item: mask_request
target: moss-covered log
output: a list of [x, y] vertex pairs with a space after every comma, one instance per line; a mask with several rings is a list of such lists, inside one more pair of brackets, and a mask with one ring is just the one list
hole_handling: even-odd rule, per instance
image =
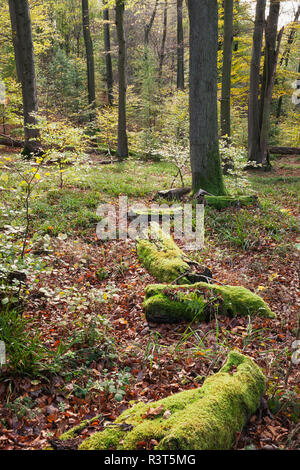
[[187, 258], [183, 251], [180, 249], [171, 236], [164, 233], [157, 223], [151, 223], [151, 234], [155, 233], [156, 238], [150, 239], [139, 239], [137, 242], [137, 254], [142, 264], [157, 281], [170, 283], [176, 281], [180, 284], [188, 284], [200, 281], [205, 281], [213, 275], [208, 268], [202, 267], [198, 264]]
[[131, 208], [129, 212], [128, 213], [128, 218], [130, 219], [134, 219], [137, 217], [147, 217], [148, 221], [151, 221], [151, 216], [153, 219], [153, 217], [162, 219], [165, 216], [170, 217], [170, 219], [174, 218], [174, 216], [179, 215], [177, 216], [182, 216], [183, 211], [183, 207], [158, 207], [152, 206], [154, 207], [145, 208], [141, 208], [135, 207]]
[[252, 359], [237, 352], [231, 352], [225, 364], [218, 373], [206, 379], [202, 387], [178, 393], [150, 404], [138, 403], [130, 409], [123, 412], [113, 425], [108, 425], [103, 432], [96, 433], [81, 444], [80, 450], [133, 450], [138, 449], [140, 442], [158, 443], [154, 446], [154, 450], [224, 450], [231, 449], [234, 444], [237, 432], [241, 432], [248, 419], [258, 408], [265, 389], [265, 378], [259, 367], [254, 363]]
[[194, 320], [201, 321], [205, 321], [216, 314], [232, 317], [239, 316], [251, 316], [255, 315], [265, 317], [273, 318], [276, 316], [262, 298], [243, 287], [239, 286], [222, 286], [201, 282], [193, 285], [183, 285], [179, 286], [171, 285], [151, 285], [146, 288], [146, 297], [143, 305], [146, 315], [147, 321], [158, 323], [175, 323]]
[[219, 210], [230, 207], [253, 206], [258, 206], [258, 201], [257, 196], [210, 196], [206, 195], [205, 198], [207, 205], [215, 208]]

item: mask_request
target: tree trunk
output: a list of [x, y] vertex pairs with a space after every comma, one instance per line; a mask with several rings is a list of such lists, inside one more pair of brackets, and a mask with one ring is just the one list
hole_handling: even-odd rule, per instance
[[28, 156], [33, 153], [38, 151], [40, 146], [39, 141], [39, 130], [35, 128], [31, 128], [31, 126], [36, 126], [36, 117], [31, 113], [37, 113], [38, 109], [36, 79], [32, 32], [29, 4], [27, 0], [9, 0], [9, 5], [12, 28], [14, 40], [13, 41], [15, 56], [16, 66], [22, 87], [24, 126], [25, 144], [23, 153]]
[[[280, 2], [277, 0], [271, 0], [269, 14], [266, 25], [265, 38], [266, 38], [263, 80], [261, 91], [260, 110], [260, 152], [263, 165], [267, 162], [268, 156], [268, 146], [270, 127], [270, 119], [272, 96], [274, 86], [277, 62], [278, 61], [279, 49], [283, 30], [279, 33], [277, 41], [277, 34], [280, 6]], [[276, 40], [278, 43], [276, 47]]]
[[[286, 47], [282, 55], [279, 65], [282, 66], [284, 64], [286, 68], [288, 66], [291, 48], [295, 38], [296, 32], [296, 27], [293, 27], [290, 31]], [[278, 125], [281, 114], [283, 97], [281, 95], [278, 100], [276, 115], [277, 123]], [[300, 6], [299, 6], [294, 18], [293, 23], [297, 23], [299, 19], [300, 13]]]
[[116, 25], [119, 51], [118, 52], [118, 64], [119, 86], [119, 96], [118, 119], [118, 142], [117, 155], [119, 159], [128, 158], [128, 142], [127, 135], [126, 112], [126, 47], [124, 27], [124, 11], [125, 9], [124, 0], [116, 0]]
[[177, 0], [177, 89], [184, 90], [185, 86], [184, 81], [184, 45], [183, 22], [183, 0]]
[[253, 38], [252, 55], [250, 73], [250, 86], [248, 112], [248, 161], [252, 161], [258, 163], [262, 163], [262, 157], [260, 149], [260, 134], [259, 111], [259, 96], [260, 74], [260, 68], [262, 49], [263, 34], [265, 21], [265, 14], [266, 0], [257, 0]]
[[165, 53], [165, 48], [167, 33], [168, 10], [168, 0], [165, 0], [164, 5], [163, 25], [163, 32], [162, 37], [161, 48], [159, 54], [159, 79], [160, 81], [162, 77], [163, 61], [164, 63]]
[[193, 192], [201, 188], [214, 195], [222, 195], [226, 193], [223, 178], [219, 154], [218, 135], [217, 94], [217, 60], [218, 38], [218, 5], [217, 0], [201, 0], [201, 5], [199, 9], [199, 0], [188, 0], [190, 27], [190, 155], [192, 174], [192, 182]]
[[10, 16], [11, 22], [12, 34], [13, 48], [14, 46], [15, 61], [17, 77], [18, 82], [22, 84], [22, 80], [21, 59], [19, 56], [20, 51], [19, 47], [19, 43], [17, 31], [17, 26], [16, 9], [13, 2], [9, 1]]
[[155, 0], [155, 5], [150, 19], [148, 24], [145, 26], [144, 37], [144, 42], [145, 48], [146, 50], [149, 44], [149, 38], [150, 34], [155, 18], [157, 10], [158, 2], [158, 0]]
[[233, 0], [224, 0], [224, 32], [223, 55], [222, 89], [221, 102], [221, 135], [231, 137], [231, 108], [230, 110], [231, 102], [231, 77], [232, 55], [233, 31]]
[[[297, 29], [295, 25], [290, 31], [286, 47], [282, 55], [280, 62], [280, 66], [282, 66], [285, 61], [285, 67], [289, 66], [288, 65], [291, 49], [291, 47], [294, 41]], [[297, 23], [299, 19], [300, 13], [300, 6], [298, 6], [298, 8], [294, 18], [293, 23]]]
[[104, 26], [104, 46], [105, 50], [106, 72], [107, 91], [108, 95], [108, 103], [111, 107], [113, 104], [113, 73], [112, 68], [111, 47], [110, 34], [109, 11], [107, 7], [103, 12]]
[[83, 29], [83, 33], [86, 51], [87, 68], [88, 88], [88, 100], [90, 105], [95, 106], [95, 79], [94, 60], [93, 45], [90, 31], [89, 8], [89, 4], [88, 0], [82, 0], [82, 13]]

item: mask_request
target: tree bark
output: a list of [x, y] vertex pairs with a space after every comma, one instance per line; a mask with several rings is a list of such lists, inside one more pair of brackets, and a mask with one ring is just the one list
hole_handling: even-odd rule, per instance
[[161, 48], [159, 54], [159, 80], [161, 80], [162, 76], [163, 64], [165, 56], [165, 48], [167, 33], [168, 10], [168, 0], [165, 0], [164, 5], [163, 24], [163, 32], [162, 37]]
[[108, 102], [109, 106], [113, 106], [113, 73], [112, 68], [111, 47], [110, 34], [109, 11], [107, 7], [103, 12], [104, 26], [104, 45], [105, 51], [106, 73], [106, 78], [108, 98]]
[[32, 31], [29, 5], [27, 0], [9, 0], [9, 6], [13, 37], [13, 41], [16, 65], [18, 76], [21, 81], [22, 89], [24, 124], [24, 128], [25, 144], [23, 152], [27, 156], [38, 151], [40, 146], [39, 143], [39, 130], [30, 126], [36, 126], [37, 121], [33, 113], [37, 113], [38, 109], [37, 92], [34, 53], [32, 35]]
[[184, 79], [184, 44], [183, 21], [183, 0], [177, 0], [177, 89], [184, 91], [185, 86]]
[[253, 38], [252, 55], [250, 73], [250, 86], [248, 112], [248, 161], [252, 161], [258, 163], [262, 163], [262, 157], [260, 149], [260, 137], [259, 102], [260, 69], [263, 35], [265, 20], [265, 14], [266, 0], [257, 0]]
[[224, 31], [223, 54], [222, 88], [221, 103], [221, 135], [231, 137], [231, 77], [232, 55], [233, 31], [233, 0], [224, 0]]
[[83, 33], [86, 51], [87, 70], [88, 86], [88, 97], [89, 105], [95, 106], [95, 80], [94, 59], [93, 44], [91, 36], [90, 28], [89, 9], [89, 4], [88, 0], [82, 0], [82, 11]]
[[118, 41], [118, 64], [119, 86], [119, 96], [118, 119], [118, 140], [117, 155], [120, 160], [128, 157], [127, 123], [126, 114], [126, 90], [127, 86], [126, 81], [126, 47], [124, 27], [124, 13], [125, 7], [124, 0], [116, 0], [116, 25]]
[[223, 178], [219, 153], [218, 136], [217, 91], [217, 61], [218, 39], [218, 5], [217, 0], [201, 0], [199, 7], [199, 0], [188, 0], [190, 29], [190, 153], [192, 176], [192, 187], [195, 192], [201, 188], [214, 195], [222, 195], [226, 193]]
[[15, 58], [16, 71], [17, 75], [17, 79], [19, 83], [22, 83], [21, 57], [20, 59], [19, 54], [20, 49], [18, 36], [17, 31], [17, 26], [16, 9], [12, 1], [9, 1], [10, 16], [12, 32], [12, 38], [14, 50]]

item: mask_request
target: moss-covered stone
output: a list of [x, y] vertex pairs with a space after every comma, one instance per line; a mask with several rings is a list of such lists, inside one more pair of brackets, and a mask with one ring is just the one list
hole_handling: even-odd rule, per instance
[[102, 432], [96, 433], [82, 443], [79, 450], [103, 450], [107, 449], [126, 450], [134, 450], [138, 448], [138, 442], [156, 440], [155, 450], [224, 450], [232, 448], [235, 441], [236, 433], [241, 431], [247, 420], [258, 408], [265, 389], [265, 377], [259, 368], [252, 359], [237, 352], [231, 352], [225, 364], [218, 373], [206, 379], [202, 387], [178, 393], [158, 401], [149, 404], [139, 403], [121, 414], [119, 418]]
[[[137, 253], [140, 260], [147, 270], [160, 282], [172, 282], [184, 274], [191, 271], [190, 267], [185, 258], [185, 255], [175, 242], [171, 236], [166, 234], [162, 231], [157, 223], [151, 223], [151, 233], [155, 235], [156, 239], [139, 239], [137, 242]], [[183, 276], [180, 280], [181, 283], [190, 283], [188, 277]]]
[[175, 323], [183, 321], [191, 321], [194, 319], [201, 321], [207, 320], [211, 315], [218, 314], [226, 316], [234, 317], [239, 315], [244, 316], [251, 316], [255, 315], [265, 317], [273, 318], [276, 316], [262, 298], [243, 287], [239, 286], [222, 286], [201, 282], [191, 285], [183, 285], [179, 286], [171, 285], [151, 285], [146, 288], [146, 296], [143, 306], [145, 310], [147, 320], [152, 322], [161, 323]]
[[257, 205], [258, 201], [256, 196], [211, 196], [205, 195], [205, 199], [208, 205], [213, 207], [219, 210], [229, 207], [234, 206], [244, 206]]

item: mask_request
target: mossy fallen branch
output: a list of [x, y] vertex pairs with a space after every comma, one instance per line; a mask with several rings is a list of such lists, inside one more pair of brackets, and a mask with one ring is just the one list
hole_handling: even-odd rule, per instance
[[60, 436], [60, 440], [65, 441], [76, 438], [83, 430], [96, 421], [97, 421], [102, 418], [102, 414], [100, 414], [88, 420], [85, 420], [80, 423], [76, 426], [70, 429]]
[[207, 277], [211, 277], [212, 275], [209, 269], [201, 266], [188, 258], [175, 242], [171, 236], [164, 233], [157, 223], [151, 222], [151, 233], [156, 237], [152, 239], [138, 239], [137, 244], [137, 253], [140, 260], [143, 265], [156, 280], [160, 282], [168, 282], [168, 283], [180, 281], [179, 284], [188, 284], [200, 281], [205, 281]]
[[177, 215], [182, 216], [183, 208], [181, 207], [157, 207], [153, 206], [148, 208], [143, 208], [133, 207], [131, 208], [128, 214], [128, 218], [133, 219], [137, 217], [143, 216], [148, 218], [149, 221], [151, 221], [151, 217], [156, 217], [161, 218], [165, 216], [172, 218]]
[[113, 425], [108, 425], [104, 431], [94, 434], [80, 445], [79, 450], [137, 450], [140, 442], [157, 442], [154, 450], [224, 450], [231, 449], [234, 444], [237, 431], [241, 432], [248, 419], [258, 408], [265, 389], [265, 378], [262, 372], [252, 359], [237, 352], [231, 352], [225, 364], [218, 373], [206, 379], [202, 387], [178, 393], [150, 404], [138, 403], [130, 409], [123, 412]]
[[251, 316], [255, 315], [263, 317], [273, 318], [276, 316], [262, 298], [243, 287], [239, 286], [222, 286], [202, 282], [191, 285], [183, 285], [179, 286], [171, 285], [151, 285], [146, 288], [146, 296], [143, 305], [146, 315], [147, 321], [158, 323], [175, 323], [194, 320], [201, 321], [209, 320], [210, 317], [216, 314], [232, 317], [239, 316]]
[[206, 195], [205, 200], [207, 205], [219, 210], [230, 207], [255, 206], [258, 206], [258, 201], [257, 196], [212, 196]]

